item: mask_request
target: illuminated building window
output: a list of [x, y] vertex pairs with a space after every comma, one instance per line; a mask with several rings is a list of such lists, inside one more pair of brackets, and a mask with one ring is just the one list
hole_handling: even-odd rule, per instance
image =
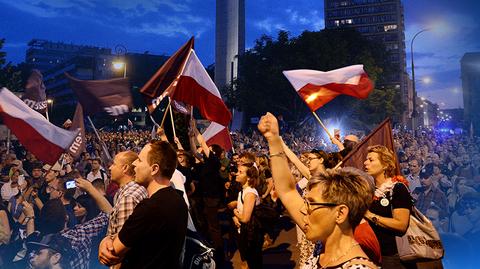
[[384, 30], [385, 32], [393, 30], [396, 30], [397, 29], [397, 25], [395, 24], [391, 24], [393, 25], [386, 25], [384, 26]]

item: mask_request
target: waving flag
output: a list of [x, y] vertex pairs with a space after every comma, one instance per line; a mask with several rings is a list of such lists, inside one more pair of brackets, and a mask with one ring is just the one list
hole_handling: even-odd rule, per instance
[[58, 127], [49, 122], [40, 114], [32, 109], [26, 104], [6, 88], [0, 88], [0, 116], [5, 124], [15, 135], [24, 147], [35, 155], [39, 160], [52, 165], [58, 160], [63, 152], [74, 154], [79, 150], [77, 145], [82, 138], [78, 130], [74, 131], [69, 131]]
[[222, 99], [220, 93], [198, 58], [194, 50], [192, 50], [186, 62], [185, 67], [179, 78], [177, 85], [173, 89], [171, 96], [172, 100], [180, 101], [198, 108], [201, 114], [204, 118], [218, 123], [224, 126], [227, 126], [231, 120], [232, 116]]
[[178, 77], [180, 74], [191, 50], [193, 49], [194, 45], [194, 38], [192, 37], [189, 41], [182, 46], [175, 54], [171, 56], [143, 87], [139, 90], [143, 95], [149, 111], [151, 115], [165, 96], [166, 97], [169, 91], [166, 91]]
[[231, 119], [231, 114], [222, 99], [220, 93], [198, 58], [193, 48], [193, 37], [169, 59], [140, 91], [146, 98], [150, 113], [152, 113], [164, 97], [169, 96], [174, 103], [176, 108], [183, 113], [184, 109], [179, 108], [180, 102], [186, 105], [191, 105], [199, 109], [200, 113], [204, 118], [218, 123], [224, 126], [228, 125]]
[[208, 146], [210, 146], [214, 144], [216, 144], [220, 146], [226, 151], [230, 151], [232, 148], [232, 142], [228, 128], [228, 127], [223, 126], [215, 122], [212, 122], [202, 135], [204, 138]]
[[[346, 155], [342, 160], [343, 166], [349, 166], [357, 168], [363, 170], [364, 166], [363, 164], [366, 159], [368, 152], [368, 147], [375, 145], [382, 145], [390, 149], [395, 153], [395, 149], [392, 130], [392, 125], [391, 120], [388, 118], [381, 123], [370, 134], [354, 147], [355, 148]], [[396, 163], [396, 174], [400, 176], [400, 166], [397, 158]]]
[[283, 71], [284, 76], [285, 75], [297, 92], [303, 99], [309, 107], [312, 112], [323, 106], [340, 94], [344, 94], [361, 99], [365, 99], [374, 88], [373, 83], [369, 78], [363, 68], [363, 65], [354, 65], [326, 72], [303, 69], [299, 70]]
[[75, 159], [79, 158], [81, 153], [85, 151], [86, 147], [85, 129], [84, 122], [84, 118], [82, 106], [78, 103], [74, 114], [73, 121], [69, 130], [80, 130], [81, 140], [79, 140], [76, 146], [78, 149], [76, 153], [71, 156]]
[[121, 78], [106, 80], [79, 80], [66, 73], [65, 75], [70, 81], [71, 86], [77, 97], [85, 113], [90, 116], [100, 112], [105, 112], [112, 116], [117, 116], [129, 112], [133, 105], [128, 78]]
[[40, 71], [36, 69], [33, 69], [27, 81], [25, 88], [25, 93], [22, 98], [25, 103], [30, 107], [40, 113], [43, 114], [46, 112], [47, 108], [46, 91], [45, 93], [46, 88], [43, 81], [43, 77]]

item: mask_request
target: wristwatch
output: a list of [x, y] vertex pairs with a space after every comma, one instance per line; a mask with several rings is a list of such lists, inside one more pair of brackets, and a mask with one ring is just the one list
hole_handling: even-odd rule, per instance
[[376, 215], [374, 215], [371, 219], [373, 223], [374, 221], [374, 224], [377, 224], [378, 223], [378, 219]]

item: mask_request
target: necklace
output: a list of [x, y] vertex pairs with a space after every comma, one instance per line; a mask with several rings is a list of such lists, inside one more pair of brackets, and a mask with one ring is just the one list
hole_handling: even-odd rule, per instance
[[349, 252], [353, 250], [353, 248], [359, 245], [359, 243], [353, 243], [350, 248], [345, 252], [341, 255], [337, 257], [332, 259], [324, 266], [320, 265], [321, 267], [321, 269], [328, 268], [329, 265], [334, 263], [336, 262], [347, 255]]

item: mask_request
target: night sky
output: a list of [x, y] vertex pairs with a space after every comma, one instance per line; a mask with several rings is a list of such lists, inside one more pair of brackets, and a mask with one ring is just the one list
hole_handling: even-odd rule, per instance
[[[196, 51], [205, 66], [214, 62], [215, 26], [215, 0], [97, 0], [71, 0], [67, 1], [49, 0], [0, 0], [1, 11], [0, 24], [0, 38], [6, 38], [6, 42], [3, 50], [7, 52], [7, 60], [17, 63], [24, 61], [28, 41], [34, 38], [78, 44], [99, 46], [113, 48], [118, 44], [125, 46], [129, 52], [148, 52], [152, 54], [171, 54], [191, 36], [196, 35]], [[480, 0], [410, 0], [403, 1], [405, 8], [405, 38], [407, 49], [407, 70], [410, 74], [410, 40], [417, 31], [424, 28], [433, 27], [432, 31], [426, 32], [417, 37], [414, 44], [416, 73], [418, 80], [427, 76], [431, 78], [430, 84], [417, 83], [418, 95], [438, 103], [441, 108], [452, 108], [463, 107], [460, 74], [460, 60], [465, 52], [480, 52]], [[287, 30], [292, 35], [297, 35], [305, 30], [320, 30], [324, 28], [323, 0], [246, 0], [246, 48], [251, 47], [262, 34], [276, 36], [278, 30]]]

